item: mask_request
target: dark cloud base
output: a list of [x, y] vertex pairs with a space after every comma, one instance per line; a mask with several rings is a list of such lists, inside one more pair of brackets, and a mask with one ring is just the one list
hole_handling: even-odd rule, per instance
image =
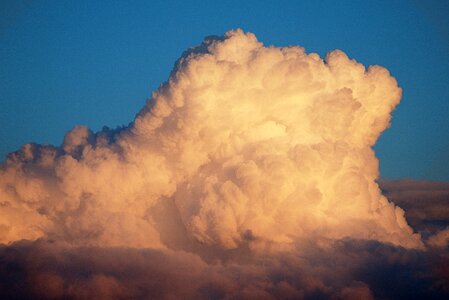
[[424, 251], [408, 250], [371, 241], [351, 240], [347, 239], [325, 246], [308, 243], [297, 245], [296, 252], [254, 256], [250, 261], [236, 263], [233, 259], [224, 262], [218, 259], [209, 263], [194, 254], [180, 251], [124, 248], [76, 247], [41, 240], [19, 242], [0, 248], [0, 299], [7, 299], [372, 299], [446, 299], [449, 295], [449, 256], [447, 251]]

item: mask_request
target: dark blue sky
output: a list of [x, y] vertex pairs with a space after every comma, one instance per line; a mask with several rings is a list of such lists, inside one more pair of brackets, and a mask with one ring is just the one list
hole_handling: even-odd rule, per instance
[[77, 124], [84, 124], [97, 131], [104, 125], [111, 127], [128, 124], [154, 90], [167, 78], [175, 61], [185, 49], [201, 42], [204, 36], [223, 33], [229, 29], [240, 28], [254, 33], [266, 45], [302, 45], [309, 52], [317, 52], [321, 55], [338, 48], [365, 65], [378, 64], [387, 67], [403, 89], [403, 99], [393, 116], [392, 127], [384, 133], [375, 148], [380, 159], [381, 177], [449, 180], [449, 23], [446, 15], [449, 10], [449, 1], [335, 1], [78, 1], [4, 1], [0, 1], [0, 153], [1, 157], [29, 142], [60, 144], [65, 132]]

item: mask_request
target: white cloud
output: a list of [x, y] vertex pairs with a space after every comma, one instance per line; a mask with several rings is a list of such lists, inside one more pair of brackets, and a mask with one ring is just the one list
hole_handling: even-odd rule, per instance
[[179, 217], [184, 228], [171, 229], [186, 234], [205, 245], [233, 249], [247, 244], [255, 249], [269, 243], [289, 247], [295, 240], [312, 236], [333, 239], [348, 237], [372, 239], [406, 247], [421, 247], [421, 240], [406, 223], [401, 209], [388, 202], [381, 194], [374, 180], [378, 175], [378, 162], [371, 147], [384, 129], [389, 125], [390, 113], [400, 99], [401, 91], [386, 69], [375, 65], [367, 69], [338, 50], [329, 53], [324, 61], [315, 53], [307, 54], [302, 47], [264, 47], [253, 34], [237, 30], [227, 32], [224, 38], [211, 38], [200, 46], [184, 53], [166, 84], [161, 87], [137, 116], [133, 125], [117, 133], [112, 142], [104, 133], [93, 134], [87, 127], [78, 126], [67, 134], [61, 149], [27, 145], [3, 167], [0, 179], [2, 227], [1, 240], [5, 242], [42, 237], [49, 237], [81, 244], [163, 247], [153, 214], [153, 207], [164, 201], [174, 201], [170, 218]]

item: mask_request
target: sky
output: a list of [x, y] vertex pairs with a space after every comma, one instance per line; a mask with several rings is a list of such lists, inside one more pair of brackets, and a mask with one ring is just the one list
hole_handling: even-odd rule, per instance
[[266, 45], [284, 46], [301, 45], [309, 52], [316, 52], [322, 56], [333, 49], [341, 49], [350, 57], [366, 65], [377, 64], [386, 67], [397, 80], [403, 91], [402, 101], [393, 114], [392, 125], [381, 137], [375, 148], [380, 163], [381, 177], [390, 179], [407, 178], [447, 181], [449, 177], [449, 63], [447, 56], [449, 52], [448, 20], [442, 12], [449, 10], [448, 1], [282, 1], [94, 1], [0, 1], [0, 156], [5, 158], [6, 154], [18, 150], [22, 144], [33, 142], [60, 145], [66, 132], [76, 125], [86, 125], [95, 131], [107, 126], [112, 128], [128, 124], [162, 82], [166, 81], [175, 61], [185, 49], [200, 43], [206, 35], [220, 35], [231, 29], [240, 28], [253, 33]]
[[311, 2], [225, 1], [212, 4], [201, 2], [2, 1], [0, 9], [0, 147], [2, 155], [14, 150], [0, 166], [0, 299], [422, 299], [449, 299], [449, 266], [448, 85], [448, 39], [447, 4], [441, 2], [359, 1]]

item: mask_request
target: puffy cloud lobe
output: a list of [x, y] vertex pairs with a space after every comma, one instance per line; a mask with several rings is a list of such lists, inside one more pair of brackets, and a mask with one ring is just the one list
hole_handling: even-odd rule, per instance
[[388, 181], [382, 180], [379, 182], [382, 190], [385, 195], [396, 204], [404, 208], [406, 212], [406, 216], [413, 228], [419, 231], [426, 240], [428, 246], [445, 247], [449, 241], [449, 183], [445, 182], [436, 182], [409, 180], [404, 180]]
[[430, 245], [438, 247], [447, 247], [448, 244], [449, 246], [449, 228], [446, 229], [441, 231], [430, 237], [428, 242], [429, 242]]
[[[315, 256], [303, 254], [324, 248], [322, 255], [329, 255], [335, 242], [347, 239], [369, 240], [412, 249], [423, 249], [421, 239], [406, 222], [403, 210], [387, 200], [382, 194], [375, 180], [378, 176], [378, 162], [371, 147], [389, 124], [391, 112], [400, 100], [401, 90], [386, 69], [374, 65], [367, 69], [338, 50], [329, 53], [324, 60], [314, 53], [308, 54], [300, 47], [264, 47], [253, 34], [235, 30], [226, 33], [224, 37], [208, 37], [200, 46], [187, 50], [178, 61], [168, 81], [160, 87], [128, 127], [94, 133], [84, 126], [77, 126], [67, 134], [61, 147], [30, 144], [10, 155], [0, 169], [0, 242], [10, 244], [2, 254], [21, 246], [19, 240], [38, 240], [25, 246], [22, 254], [11, 258], [15, 262], [32, 260], [39, 248], [44, 254], [37, 261], [53, 260], [44, 253], [54, 253], [63, 260], [54, 262], [54, 269], [46, 270], [44, 265], [24, 265], [19, 274], [29, 274], [29, 286], [49, 294], [38, 297], [119, 298], [227, 297], [250, 298], [305, 298], [317, 296], [342, 298], [373, 297], [371, 286], [353, 274], [353, 269], [340, 272], [346, 277], [340, 282], [330, 278], [331, 268], [325, 267], [322, 274], [312, 264]], [[58, 269], [68, 261], [65, 251], [81, 260], [79, 266], [92, 266], [92, 273], [82, 274], [71, 268], [68, 274]], [[141, 263], [155, 272], [141, 270], [136, 281], [143, 283], [137, 288], [131, 281], [116, 274], [127, 274]], [[129, 255], [132, 267], [109, 269], [108, 263]], [[84, 259], [97, 250], [115, 258], [108, 260], [95, 254], [90, 262]], [[171, 294], [164, 280], [180, 281]], [[55, 241], [57, 246], [46, 245], [42, 240]], [[173, 272], [183, 265], [190, 271]], [[190, 276], [199, 282], [183, 282]], [[282, 265], [294, 265], [298, 271], [289, 268]], [[282, 274], [292, 274], [285, 281]], [[148, 284], [149, 290], [138, 294]], [[158, 268], [159, 260], [167, 264]], [[237, 284], [242, 279], [244, 289]]]

